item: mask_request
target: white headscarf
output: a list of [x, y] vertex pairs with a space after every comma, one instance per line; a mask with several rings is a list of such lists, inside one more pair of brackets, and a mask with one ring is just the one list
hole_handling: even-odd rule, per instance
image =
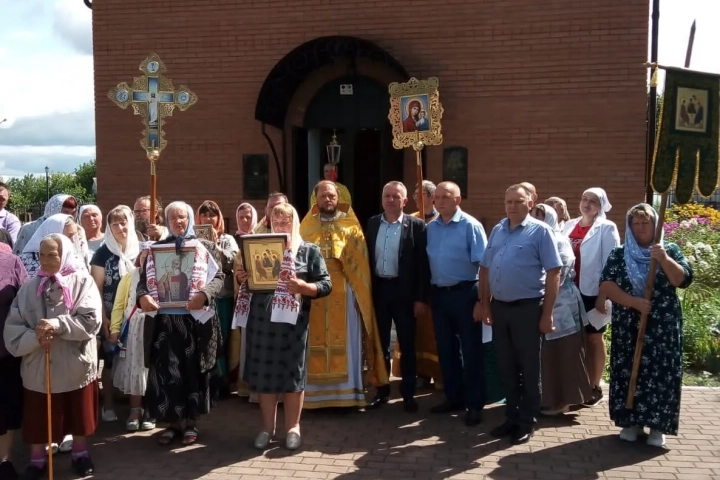
[[538, 204], [537, 206], [543, 205], [545, 211], [544, 222], [546, 224], [552, 229], [560, 256], [564, 266], [569, 266], [573, 264], [575, 257], [573, 250], [568, 237], [562, 234], [555, 209], [551, 206], [546, 204]]
[[599, 200], [600, 204], [600, 208], [597, 217], [602, 218], [606, 218], [606, 213], [612, 209], [612, 205], [610, 203], [606, 192], [604, 189], [597, 187], [587, 189], [582, 194], [590, 193], [596, 196]]
[[81, 221], [83, 212], [88, 209], [92, 209], [96, 210], [102, 217], [102, 215], [100, 208], [96, 205], [92, 204], [85, 204], [79, 208], [77, 217], [79, 221]]
[[125, 248], [124, 251], [120, 243], [115, 239], [110, 226], [109, 219], [106, 219], [106, 228], [104, 234], [104, 245], [114, 254], [120, 258], [118, 266], [120, 278], [124, 276], [134, 268], [134, 263], [140, 251], [139, 241], [135, 229], [134, 215], [129, 207], [124, 205], [120, 205], [109, 212], [108, 217], [119, 209], [126, 216], [128, 230]]
[[[303, 240], [300, 234], [300, 223], [298, 214], [295, 208], [291, 206], [293, 218], [292, 220], [291, 241], [291, 250], [294, 258], [297, 254], [297, 252]], [[272, 228], [272, 211], [269, 220]], [[275, 233], [273, 228], [272, 232]]]
[[44, 220], [38, 228], [25, 246], [22, 253], [38, 253], [41, 241], [47, 236], [51, 234], [63, 234], [63, 233], [68, 220], [73, 218], [69, 215], [60, 213], [51, 216]]

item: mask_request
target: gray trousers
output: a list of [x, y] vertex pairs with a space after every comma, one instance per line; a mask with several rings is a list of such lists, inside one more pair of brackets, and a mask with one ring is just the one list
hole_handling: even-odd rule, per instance
[[506, 393], [506, 417], [509, 422], [527, 427], [534, 425], [540, 414], [541, 404], [541, 346], [542, 338], [539, 328], [543, 298], [517, 300], [513, 302], [501, 302], [494, 299], [491, 304], [493, 338], [497, 355], [499, 374]]

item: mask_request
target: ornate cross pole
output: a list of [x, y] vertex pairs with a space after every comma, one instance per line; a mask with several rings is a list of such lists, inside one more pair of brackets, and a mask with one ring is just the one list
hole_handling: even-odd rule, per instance
[[108, 97], [123, 110], [131, 105], [135, 114], [141, 116], [144, 127], [143, 136], [140, 142], [141, 146], [146, 152], [147, 157], [150, 162], [151, 181], [150, 206], [151, 218], [155, 221], [157, 190], [156, 163], [162, 151], [167, 145], [164, 135], [163, 127], [166, 117], [172, 116], [175, 107], [184, 112], [198, 101], [198, 97], [186, 87], [182, 85], [176, 90], [173, 85], [172, 80], [163, 75], [167, 70], [165, 65], [157, 54], [152, 54], [141, 62], [139, 69], [144, 75], [133, 78], [132, 87], [124, 82], [119, 83], [116, 87], [108, 92]]

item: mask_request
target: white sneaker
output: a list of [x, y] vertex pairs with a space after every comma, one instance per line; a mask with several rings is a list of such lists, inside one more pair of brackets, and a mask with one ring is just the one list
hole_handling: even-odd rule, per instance
[[67, 453], [72, 451], [73, 439], [72, 435], [66, 435], [63, 439], [58, 448], [59, 453]]
[[665, 435], [656, 430], [651, 429], [649, 435], [647, 439], [647, 444], [651, 446], [657, 447], [661, 447], [665, 446], [666, 440]]
[[637, 439], [639, 434], [643, 434], [643, 428], [635, 426], [633, 427], [627, 427], [622, 429], [619, 435], [620, 439], [630, 442], [635, 442]]
[[[58, 453], [59, 448], [58, 444], [54, 443], [52, 443], [51, 446], [52, 450], [52, 454], [54, 455], [57, 453]], [[47, 445], [45, 447], [46, 454], [47, 453], [49, 449]]]
[[115, 413], [114, 410], [105, 410], [103, 407], [102, 412], [102, 420], [105, 422], [114, 422], [118, 420], [118, 418]]

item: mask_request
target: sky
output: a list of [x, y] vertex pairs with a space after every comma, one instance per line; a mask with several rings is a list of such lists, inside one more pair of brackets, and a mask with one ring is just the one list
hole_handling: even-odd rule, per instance
[[[81, 0], [0, 0], [0, 101], [0, 121], [7, 119], [0, 127], [0, 177], [21, 176], [27, 173], [43, 175], [46, 165], [52, 172], [71, 172], [79, 165], [95, 158], [94, 104], [91, 12]], [[666, 65], [683, 66], [689, 31], [693, 20], [698, 20], [691, 67], [697, 70], [720, 73], [720, 57], [716, 53], [720, 40], [720, 29], [714, 23], [720, 16], [720, 0], [660, 0], [659, 62]]]

